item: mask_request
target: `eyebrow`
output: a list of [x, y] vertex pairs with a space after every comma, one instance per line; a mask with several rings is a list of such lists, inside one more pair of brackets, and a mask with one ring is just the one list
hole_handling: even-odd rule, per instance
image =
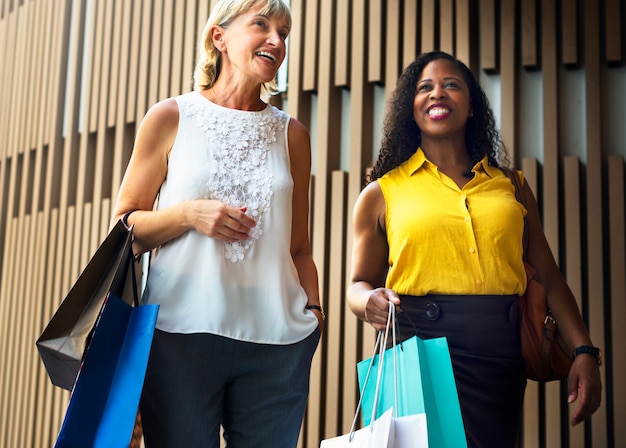
[[[462, 78], [451, 76], [447, 77], [443, 77], [444, 81], [451, 80], [461, 81], [462, 79]], [[430, 82], [434, 81], [430, 78], [426, 79], [423, 79], [418, 81], [418, 84], [425, 82]]]

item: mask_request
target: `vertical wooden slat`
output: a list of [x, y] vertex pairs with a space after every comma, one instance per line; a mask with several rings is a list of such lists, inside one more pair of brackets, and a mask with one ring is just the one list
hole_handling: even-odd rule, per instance
[[[104, 75], [104, 70], [102, 57], [104, 46], [108, 49], [108, 44], [103, 42], [104, 38], [104, 19], [107, 1], [100, 1], [91, 5], [91, 13], [89, 22], [93, 28], [90, 32], [93, 40], [86, 42], [92, 46], [86, 55], [93, 57], [91, 62], [93, 65], [91, 72], [91, 77], [85, 80], [91, 91], [95, 93], [94, 97], [100, 98], [99, 91], [95, 86], [102, 86], [102, 79]], [[89, 117], [89, 132], [95, 133], [98, 125], [98, 117], [99, 101], [94, 99], [90, 104]]]
[[435, 25], [436, 21], [436, 17], [435, 0], [422, 0], [421, 19], [421, 53], [432, 51], [436, 49], [436, 29]]
[[138, 57], [139, 63], [136, 83], [137, 87], [137, 95], [134, 121], [139, 123], [150, 105], [148, 93], [149, 89], [149, 80], [151, 71], [152, 37], [152, 28], [154, 25], [151, 19], [153, 6], [154, 1], [148, 0], [140, 0], [138, 14], [140, 17], [140, 26], [137, 27], [142, 31], [139, 38], [139, 46]]
[[137, 114], [137, 104], [139, 85], [138, 85], [140, 57], [145, 58], [146, 54], [140, 54], [140, 36], [148, 26], [141, 27], [142, 19], [142, 11], [144, 2], [149, 2], [149, 0], [136, 0], [131, 2], [132, 8], [132, 14], [131, 33], [130, 40], [127, 44], [129, 51], [129, 58], [128, 63], [129, 65], [127, 77], [128, 93], [126, 100], [126, 114], [125, 118], [127, 123], [135, 122]]
[[[554, 0], [547, 0], [542, 2], [541, 18], [542, 28], [542, 72], [543, 76], [542, 95], [542, 113], [544, 126], [543, 139], [543, 169], [544, 169], [542, 194], [540, 199], [543, 222], [543, 228], [550, 247], [558, 263], [560, 250], [559, 219], [558, 205], [559, 201], [559, 179], [558, 156], [559, 150], [558, 127], [558, 86], [557, 49], [557, 8]], [[545, 384], [545, 412], [546, 446], [560, 446], [562, 438], [561, 429], [561, 400], [560, 385], [557, 381]]]
[[605, 0], [605, 25], [604, 29], [605, 47], [605, 58], [608, 63], [615, 64], [620, 64], [624, 62], [622, 51], [622, 39], [624, 27], [623, 19], [626, 13], [626, 6], [623, 0]]
[[[364, 184], [366, 167], [371, 163], [371, 159], [373, 103], [373, 89], [366, 76], [367, 58], [370, 52], [359, 43], [365, 40], [367, 32], [367, 10], [364, 2], [354, 2], [352, 17], [351, 85], [350, 106], [350, 122], [349, 126], [350, 140], [350, 146], [348, 190], [348, 217], [346, 227], [346, 288], [350, 283], [351, 254], [352, 248], [352, 210], [358, 196]], [[345, 348], [343, 357], [344, 375], [344, 381], [342, 417], [342, 434], [350, 430], [349, 426], [353, 417], [358, 399], [356, 365], [360, 359], [360, 350], [363, 325], [346, 307], [343, 338]]]
[[401, 68], [407, 67], [410, 63], [414, 61], [419, 53], [418, 38], [419, 40], [419, 15], [417, 2], [412, 1], [404, 3], [403, 20], [403, 34]]
[[[101, 234], [95, 224], [100, 222], [102, 211], [100, 205], [102, 199], [107, 193], [104, 188], [110, 173], [107, 155], [111, 154], [111, 143], [107, 133], [107, 109], [109, 105], [108, 99], [111, 95], [110, 82], [112, 75], [110, 71], [106, 70], [100, 76], [99, 101], [99, 107], [97, 111], [97, 127], [95, 139], [95, 147], [88, 149], [93, 152], [93, 167], [84, 167], [94, 172], [84, 174], [93, 180], [93, 192], [91, 198], [86, 197], [87, 201], [92, 200], [93, 211], [90, 220], [94, 224], [91, 228], [90, 244], [88, 246], [90, 255], [97, 248], [101, 240]], [[103, 40], [105, 46], [102, 50], [103, 65], [108, 66], [113, 58], [113, 51], [110, 47], [114, 30], [113, 24], [114, 10], [114, 0], [106, 0], [104, 19], [101, 17], [104, 29]], [[82, 228], [77, 222], [77, 230]], [[74, 235], [80, 235], [79, 231]], [[79, 212], [77, 218], [80, 219]]]
[[[604, 279], [605, 263], [603, 246], [604, 236], [603, 218], [605, 214], [603, 209], [602, 148], [603, 141], [601, 135], [603, 110], [600, 99], [602, 91], [600, 52], [600, 2], [596, 0], [587, 0], [583, 3], [584, 31], [585, 92], [585, 124], [586, 131], [585, 146], [587, 167], [586, 178], [586, 207], [587, 251], [588, 262], [587, 303], [586, 315], [592, 342], [601, 347], [605, 347], [604, 307], [605, 289]], [[593, 447], [607, 446], [608, 442], [606, 431], [607, 417], [605, 406], [601, 406], [591, 420], [591, 439]], [[606, 384], [605, 370], [601, 368], [602, 383]], [[604, 389], [602, 402], [606, 403], [606, 389]]]
[[158, 70], [159, 74], [159, 82], [157, 94], [154, 102], [160, 101], [171, 96], [171, 87], [173, 71], [180, 67], [172, 67], [172, 54], [173, 30], [175, 18], [174, 15], [174, 0], [163, 0], [162, 22], [162, 26], [159, 38], [160, 42], [160, 58]]
[[537, 49], [538, 36], [537, 17], [537, 5], [536, 0], [527, 0], [521, 2], [520, 6], [521, 10], [521, 65], [529, 69], [534, 69], [538, 68], [539, 60]]
[[338, 25], [336, 29], [335, 68], [335, 77], [334, 82], [336, 87], [349, 87], [350, 71], [350, 43], [351, 28], [350, 11], [352, 0], [345, 0], [340, 2], [336, 3], [336, 19]]
[[494, 0], [484, 0], [480, 2], [480, 68], [488, 72], [496, 72], [498, 69], [496, 57], [497, 52], [496, 47], [496, 10]]
[[501, 0], [500, 33], [500, 63], [501, 95], [500, 128], [503, 140], [515, 160], [517, 155], [518, 134], [517, 129], [517, 71], [516, 36], [517, 32], [515, 0]]
[[303, 56], [302, 89], [305, 91], [313, 91], [318, 89], [317, 73], [320, 42], [321, 37], [320, 33], [322, 24], [319, 23], [319, 2], [322, 0], [306, 0], [304, 3], [306, 10], [306, 14], [304, 17], [304, 41]]
[[441, 50], [451, 54], [455, 54], [454, 41], [455, 22], [454, 19], [454, 0], [441, 0], [439, 10], [439, 38], [440, 44], [439, 46]]
[[[523, 435], [522, 433], [523, 444], [520, 448], [535, 448], [540, 446], [541, 429], [542, 425], [539, 412], [540, 402], [540, 394], [543, 390], [542, 384], [529, 380], [526, 388], [523, 407]], [[536, 197], [538, 197], [539, 168], [537, 160], [532, 158], [523, 158], [521, 162], [521, 166], [524, 176], [525, 182], [530, 186]]]
[[[117, 197], [118, 191], [127, 162], [126, 151], [132, 137], [128, 135], [128, 130], [126, 124], [126, 116], [127, 98], [131, 97], [136, 89], [128, 83], [120, 81], [118, 90], [116, 91], [117, 97], [117, 107], [113, 116], [115, 121], [114, 127], [115, 131], [111, 181], [110, 189], [111, 193], [110, 196], [114, 201]], [[119, 68], [118, 72], [115, 76], [120, 80], [128, 79], [129, 75], [129, 55], [132, 43], [131, 34], [132, 36], [131, 25], [133, 19], [132, 8], [133, 2], [118, 2], [117, 7], [121, 15], [121, 20], [118, 26], [117, 34], [121, 36], [120, 40], [123, 44], [119, 51]]]
[[[563, 159], [563, 169], [564, 195], [563, 199], [564, 209], [564, 248], [566, 252], [564, 260], [564, 275], [577, 303], [578, 308], [582, 313], [583, 305], [583, 264], [582, 256], [583, 248], [582, 244], [583, 238], [582, 220], [581, 216], [583, 200], [580, 173], [580, 160], [576, 157], [569, 157]], [[584, 438], [584, 426], [580, 425], [572, 428], [566, 421], [563, 425], [566, 433], [569, 426], [569, 448], [581, 448], [585, 447]]]
[[564, 246], [567, 252], [565, 259], [565, 270], [564, 274], [568, 284], [576, 300], [578, 308], [582, 311], [583, 283], [582, 247], [583, 233], [581, 216], [583, 200], [581, 192], [580, 165], [580, 160], [576, 157], [570, 157], [563, 158], [564, 186], [564, 199], [563, 197], [565, 231]]
[[[186, 0], [186, 13], [184, 35], [184, 48], [182, 76], [181, 93], [187, 92], [192, 90], [193, 80], [193, 72], [197, 57], [198, 42], [200, 38], [203, 27], [198, 30], [196, 25], [201, 13], [195, 0]], [[203, 26], [208, 17], [203, 14]]]
[[[85, 202], [92, 200], [91, 196], [93, 189], [91, 185], [93, 177], [91, 162], [93, 158], [93, 152], [91, 139], [92, 133], [83, 131], [79, 136], [78, 149], [73, 156], [74, 162], [72, 175], [75, 183], [75, 199], [76, 219], [75, 228], [81, 230], [72, 235], [74, 251], [69, 264], [70, 273], [76, 273], [81, 268], [81, 251], [88, 250], [89, 246], [83, 244], [83, 234], [84, 220], [91, 224], [91, 216], [84, 213]], [[99, 87], [103, 84], [102, 63], [101, 58], [95, 57], [101, 54], [105, 37], [103, 27], [107, 23], [103, 20], [104, 11], [93, 7], [85, 11], [86, 16], [85, 21], [90, 25], [86, 27], [85, 37], [85, 45], [95, 50], [87, 52], [86, 57], [87, 61], [83, 64], [84, 70], [81, 74], [85, 84], [85, 90], [93, 92], [100, 92]], [[99, 100], [99, 95], [85, 95], [80, 112], [82, 113], [81, 120], [84, 124], [94, 122], [97, 130], [97, 115]], [[101, 2], [102, 6], [105, 7], [105, 2]], [[108, 101], [105, 96], [104, 103]]]
[[471, 53], [472, 51], [472, 28], [470, 0], [456, 0], [456, 22], [455, 27], [456, 31], [455, 42], [455, 54], [458, 59], [465, 63], [468, 67], [472, 67]]
[[37, 125], [33, 118], [37, 116], [40, 105], [41, 86], [37, 74], [38, 63], [43, 59], [41, 40], [42, 39], [41, 32], [42, 32], [40, 18], [43, 7], [39, 8], [34, 8], [31, 0], [25, 2], [23, 7], [27, 10], [30, 18], [29, 29], [30, 27], [29, 52], [31, 56], [26, 73], [25, 80], [28, 97], [26, 101], [26, 113], [25, 118], [31, 125], [25, 127], [24, 131], [25, 135], [24, 150], [35, 148]]
[[348, 178], [347, 173], [340, 171], [334, 171], [331, 176], [331, 205], [330, 216], [331, 226], [329, 258], [329, 281], [328, 296], [323, 305], [327, 311], [327, 324], [325, 328], [325, 341], [327, 348], [327, 362], [325, 372], [325, 397], [324, 401], [326, 410], [324, 414], [324, 438], [331, 437], [342, 433], [342, 417], [340, 404], [344, 387], [344, 380], [343, 353], [345, 346], [341, 342], [343, 338], [342, 329], [346, 311], [344, 279], [345, 281], [345, 265], [343, 257], [345, 252], [347, 196]]
[[561, 51], [563, 64], [573, 66], [577, 66], [579, 63], [578, 50], [578, 35], [577, 22], [578, 9], [576, 0], [562, 0], [561, 12], [562, 16], [561, 25], [561, 33], [562, 47]]
[[368, 80], [371, 82], [384, 83], [385, 49], [385, 9], [386, 1], [380, 0], [369, 0], [369, 20], [368, 27], [371, 32], [367, 34], [367, 46], [369, 50], [368, 57]]
[[607, 389], [606, 398], [608, 402], [604, 404], [612, 415], [612, 420], [614, 431], [614, 447], [626, 446], [626, 426], [622, 423], [626, 421], [626, 401], [620, 397], [626, 397], [626, 382], [623, 374], [626, 370], [626, 352], [621, 344], [626, 340], [626, 283], [626, 240], [625, 229], [626, 203], [625, 190], [626, 180], [624, 172], [624, 158], [620, 156], [611, 156], [608, 160], [608, 183], [609, 187], [608, 200], [609, 223], [610, 259], [610, 295], [611, 355], [606, 361], [605, 369], [611, 367], [612, 389]]
[[[582, 311], [583, 284], [582, 273], [582, 223], [581, 206], [583, 202], [581, 182], [579, 170], [579, 159], [575, 157], [565, 157], [563, 161], [564, 205], [564, 220], [565, 232], [564, 247], [566, 252], [564, 260], [564, 275], [578, 305], [578, 309]], [[584, 448], [584, 426], [578, 426], [569, 430], [570, 448]]]
[[401, 43], [399, 32], [401, 25], [401, 19], [400, 0], [387, 0], [385, 16], [386, 17], [385, 50], [385, 57], [384, 61], [385, 69], [384, 81], [386, 85], [386, 97], [388, 98], [392, 91], [400, 74], [401, 55], [400, 51]]
[[185, 15], [186, 1], [179, 0], [172, 5], [173, 23], [173, 27], [171, 40], [166, 42], [166, 47], [170, 47], [170, 51], [172, 55], [170, 63], [171, 69], [171, 75], [170, 86], [168, 90], [169, 94], [166, 96], [175, 96], [180, 94], [187, 89], [183, 85], [183, 78], [185, 49], [184, 45]]
[[289, 39], [289, 52], [288, 65], [289, 79], [287, 108], [287, 112], [292, 116], [296, 117], [306, 125], [310, 126], [311, 117], [310, 96], [303, 85], [304, 57], [306, 50], [305, 34], [306, 32], [304, 15], [306, 11], [305, 0], [291, 0], [292, 22], [292, 28]]
[[107, 127], [112, 128], [115, 126], [118, 112], [119, 90], [124, 88], [120, 84], [120, 74], [121, 66], [124, 62], [121, 60], [128, 48], [129, 37], [124, 33], [124, 21], [128, 19], [129, 15], [129, 11], [125, 8], [124, 3], [118, 0], [113, 0], [111, 7], [112, 11], [109, 23], [104, 24], [111, 29], [110, 42], [107, 44], [111, 47], [108, 71], [109, 71], [109, 94], [107, 98], [107, 116], [106, 123]]
[[146, 1], [149, 6], [144, 12], [147, 14], [151, 13], [153, 15], [144, 16], [144, 22], [150, 32], [147, 37], [150, 43], [149, 50], [149, 70], [145, 77], [140, 79], [140, 83], [145, 83], [147, 90], [146, 104], [144, 104], [145, 109], [141, 112], [142, 117], [147, 108], [159, 101], [161, 92], [159, 90], [161, 77], [169, 75], [160, 72], [162, 67], [161, 62], [163, 39], [164, 20], [168, 20], [164, 16], [164, 4], [165, 0]]
[[15, 82], [13, 86], [14, 92], [14, 125], [11, 131], [13, 137], [9, 144], [20, 154], [24, 152], [24, 135], [26, 126], [21, 125], [25, 122], [25, 118], [28, 92], [27, 86], [24, 84], [28, 76], [28, 66], [31, 58], [27, 58], [27, 46], [31, 38], [26, 38], [26, 33], [31, 34], [29, 30], [29, 15], [26, 8], [20, 7], [18, 10], [18, 37], [16, 41], [17, 50], [15, 68]]
[[[339, 167], [341, 123], [341, 90], [334, 86], [334, 53], [335, 43], [332, 31], [335, 26], [335, 19], [333, 0], [322, 0], [320, 4], [319, 57], [318, 74], [317, 133], [314, 168], [315, 180], [312, 205], [315, 211], [312, 217], [312, 249], [319, 275], [321, 296], [325, 297], [328, 292], [329, 229], [330, 203], [330, 185], [331, 173]], [[307, 423], [310, 428], [319, 428], [323, 421], [324, 410], [320, 408], [323, 391], [317, 389], [309, 395], [309, 405], [316, 411], [307, 413]], [[311, 374], [311, 384], [322, 384], [321, 373], [324, 367], [320, 358], [325, 346], [322, 346], [315, 354]], [[315, 431], [308, 431], [306, 441], [308, 447], [319, 443], [319, 438]]]

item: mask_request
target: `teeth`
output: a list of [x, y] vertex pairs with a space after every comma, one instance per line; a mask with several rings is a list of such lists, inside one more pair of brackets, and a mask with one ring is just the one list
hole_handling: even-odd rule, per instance
[[276, 61], [276, 58], [271, 53], [265, 52], [257, 52], [256, 54], [260, 56], [266, 57], [274, 62]]
[[449, 113], [449, 109], [441, 107], [436, 107], [430, 110], [429, 110], [428, 114], [432, 116], [441, 116], [446, 114]]

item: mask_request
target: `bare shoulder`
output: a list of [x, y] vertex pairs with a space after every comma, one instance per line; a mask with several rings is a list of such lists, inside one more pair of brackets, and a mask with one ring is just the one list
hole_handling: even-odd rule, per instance
[[166, 158], [174, 143], [178, 131], [179, 115], [178, 104], [174, 98], [168, 98], [153, 105], [146, 113], [139, 127], [136, 139], [136, 150], [141, 152], [145, 151], [149, 154], [153, 154], [156, 151], [161, 154]]
[[289, 121], [288, 130], [289, 148], [299, 148], [303, 145], [310, 146], [310, 135], [308, 130], [304, 124], [295, 118], [291, 117]]
[[354, 218], [355, 222], [360, 221], [365, 221], [370, 222], [375, 221], [380, 229], [384, 229], [386, 217], [386, 205], [383, 193], [378, 181], [372, 181], [360, 193], [355, 204], [354, 211]]
[[384, 202], [382, 190], [378, 181], [377, 180], [371, 182], [364, 187], [359, 196], [359, 200], [371, 205], [374, 203], [377, 203], [381, 201]]
[[177, 127], [179, 118], [179, 110], [177, 102], [174, 98], [169, 98], [158, 102], [151, 107], [147, 112], [144, 118], [144, 122], [153, 123], [157, 123], [161, 126], [165, 126], [166, 128], [173, 127]]

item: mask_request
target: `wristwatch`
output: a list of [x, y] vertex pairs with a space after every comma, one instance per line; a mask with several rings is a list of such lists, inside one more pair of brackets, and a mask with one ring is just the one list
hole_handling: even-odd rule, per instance
[[322, 307], [317, 305], [308, 305], [304, 308], [311, 310], [318, 310], [321, 314], [322, 320], [325, 320], [326, 316], [325, 317], [325, 313]]
[[589, 354], [595, 357], [598, 363], [598, 365], [602, 365], [602, 353], [599, 347], [592, 346], [579, 346], [573, 351], [572, 356], [573, 361], [578, 355], [583, 354]]

